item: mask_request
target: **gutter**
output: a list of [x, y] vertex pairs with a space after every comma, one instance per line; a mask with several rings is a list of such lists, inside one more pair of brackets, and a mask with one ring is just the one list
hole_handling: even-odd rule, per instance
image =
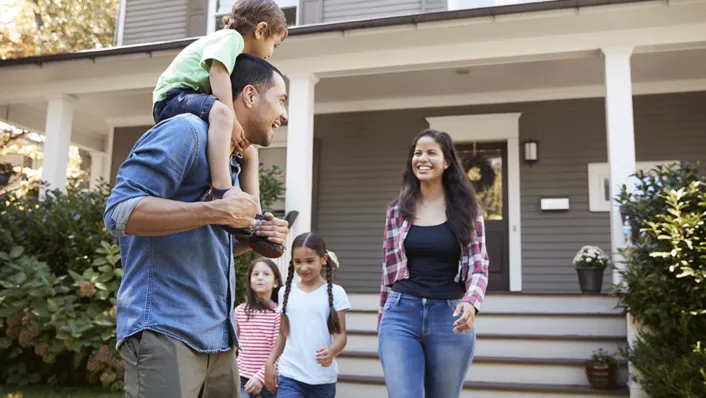
[[[351, 21], [300, 26], [290, 28], [288, 36], [301, 36], [313, 34], [336, 32], [403, 25], [456, 20], [463, 19], [524, 13], [610, 5], [626, 4], [653, 1], [654, 0], [551, 0], [547, 1], [513, 5], [417, 14]], [[156, 52], [160, 51], [179, 50], [194, 42], [198, 37], [167, 41], [114, 47], [110, 48], [43, 55], [12, 59], [0, 60], [0, 68], [21, 65], [37, 65], [41, 66], [45, 63], [62, 61], [90, 59], [94, 61], [98, 58], [131, 54]]]

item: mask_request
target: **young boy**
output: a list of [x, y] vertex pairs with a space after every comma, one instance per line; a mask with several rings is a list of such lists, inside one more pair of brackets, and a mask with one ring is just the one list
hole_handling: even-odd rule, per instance
[[[153, 93], [153, 116], [156, 123], [182, 113], [192, 113], [209, 123], [207, 151], [211, 180], [210, 196], [214, 199], [219, 199], [232, 187], [230, 169], [231, 142], [238, 157], [242, 157], [243, 172], [240, 179], [242, 190], [259, 198], [259, 181], [257, 152], [244, 137], [242, 127], [235, 116], [230, 79], [237, 55], [247, 53], [266, 59], [270, 57], [277, 46], [286, 38], [288, 31], [285, 15], [274, 0], [238, 0], [226, 20], [225, 28], [199, 39], [180, 52], [160, 77]], [[249, 239], [253, 229], [237, 229], [223, 227], [240, 239]]]

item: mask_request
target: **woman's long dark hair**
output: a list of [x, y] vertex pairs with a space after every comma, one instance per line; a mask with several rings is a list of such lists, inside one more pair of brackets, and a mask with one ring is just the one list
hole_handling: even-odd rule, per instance
[[283, 286], [281, 275], [277, 266], [272, 260], [263, 257], [255, 260], [250, 266], [247, 273], [246, 294], [246, 305], [245, 310], [248, 321], [252, 313], [256, 311], [275, 311], [268, 305], [270, 304], [259, 298], [252, 288], [251, 284], [251, 280], [255, 265], [262, 263], [266, 264], [270, 269], [274, 276], [274, 282], [275, 286], [270, 297], [272, 301], [277, 302], [279, 289]]
[[[328, 256], [325, 266], [326, 270], [326, 277], [328, 292], [328, 301], [330, 310], [327, 322], [328, 332], [332, 334], [341, 332], [341, 325], [333, 304], [332, 279], [332, 272], [335, 265], [331, 256]], [[318, 256], [323, 257], [328, 253], [323, 239], [318, 235], [312, 232], [301, 234], [295, 238], [292, 244], [292, 258], [294, 249], [304, 247], [314, 250]], [[295, 270], [293, 260], [290, 260], [287, 278], [285, 285], [285, 291], [282, 306], [282, 317], [280, 326], [285, 336], [289, 335], [290, 329], [289, 320], [286, 311], [287, 305]]]
[[471, 239], [471, 234], [475, 227], [475, 220], [479, 210], [476, 196], [473, 187], [460, 163], [451, 138], [447, 133], [432, 129], [428, 129], [421, 132], [414, 140], [410, 150], [406, 168], [403, 174], [403, 182], [401, 191], [397, 201], [402, 216], [408, 219], [414, 218], [416, 204], [421, 195], [420, 183], [413, 170], [412, 160], [414, 155], [417, 143], [422, 137], [430, 137], [439, 144], [442, 150], [444, 159], [450, 166], [443, 172], [442, 181], [445, 197], [447, 220], [460, 243], [467, 245]]

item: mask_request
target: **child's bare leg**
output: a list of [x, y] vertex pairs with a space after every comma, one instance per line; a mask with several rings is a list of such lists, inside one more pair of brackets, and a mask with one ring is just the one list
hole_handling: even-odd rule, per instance
[[211, 184], [215, 189], [222, 190], [229, 190], [232, 186], [230, 171], [230, 159], [231, 137], [233, 126], [233, 115], [229, 108], [220, 101], [215, 101], [209, 113], [209, 124], [207, 144], [207, 153], [211, 178]]

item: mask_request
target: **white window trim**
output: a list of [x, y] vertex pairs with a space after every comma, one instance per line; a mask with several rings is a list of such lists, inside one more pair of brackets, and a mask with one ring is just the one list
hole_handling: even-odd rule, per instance
[[116, 42], [116, 46], [119, 46], [123, 44], [124, 29], [126, 10], [126, 6], [127, 0], [119, 0], [119, 12], [117, 24]]
[[425, 118], [431, 128], [446, 132], [450, 135], [456, 144], [461, 143], [491, 141], [505, 141], [507, 145], [508, 198], [509, 268], [509, 290], [515, 292], [522, 291], [522, 260], [521, 237], [520, 154], [519, 129], [519, 119], [522, 113], [505, 113], [501, 114], [488, 114]]
[[[615, 198], [610, 196], [610, 172], [608, 163], [589, 163], [587, 168], [588, 176], [589, 202], [589, 211], [594, 212], [610, 212], [612, 204]], [[647, 173], [652, 169], [659, 165], [665, 165], [679, 162], [675, 160], [671, 161], [648, 161], [636, 162], [636, 171], [642, 171]]]
[[[218, 13], [217, 4], [219, 0], [208, 0], [208, 9], [207, 30], [207, 34], [214, 33], [216, 26], [216, 17], [222, 17], [228, 14], [229, 12], [224, 12]], [[299, 0], [276, 0], [281, 9], [295, 7], [297, 15], [297, 24], [298, 26], [300, 8], [299, 5]]]

